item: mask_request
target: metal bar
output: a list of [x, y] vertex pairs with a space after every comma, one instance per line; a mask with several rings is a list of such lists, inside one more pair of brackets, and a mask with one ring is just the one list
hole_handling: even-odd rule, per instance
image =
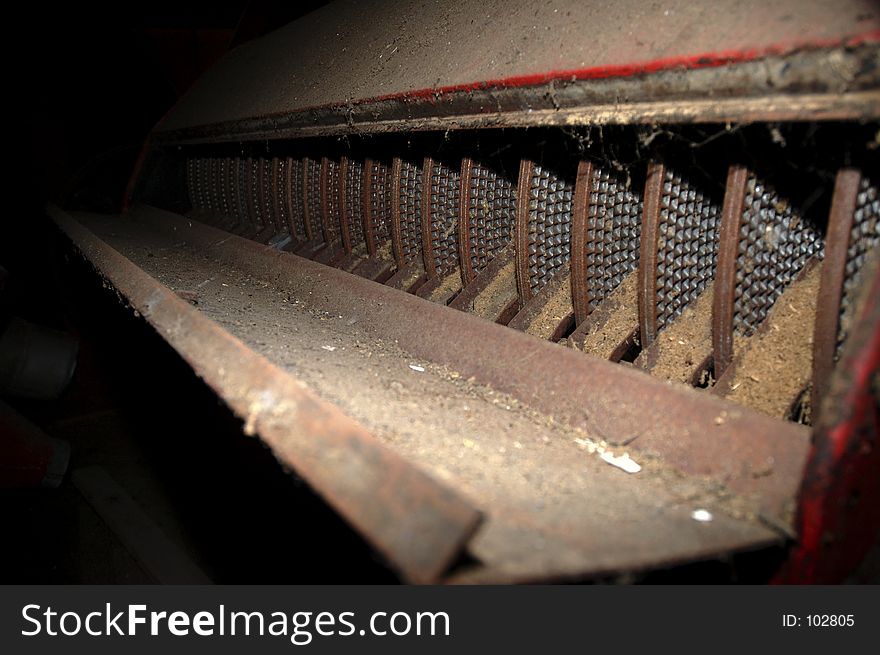
[[587, 282], [587, 249], [593, 246], [587, 242], [587, 221], [593, 170], [592, 162], [587, 161], [580, 161], [578, 166], [573, 200], [571, 236], [571, 278], [572, 300], [575, 317], [575, 325], [580, 324], [589, 314], [589, 292]]
[[400, 186], [400, 182], [402, 166], [402, 162], [399, 157], [395, 157], [392, 162], [392, 166], [390, 171], [391, 181], [390, 187], [392, 196], [391, 210], [391, 223], [392, 249], [395, 262], [398, 269], [402, 269], [406, 263], [403, 259], [402, 237], [401, 233]]
[[665, 167], [661, 162], [652, 161], [648, 166], [644, 200], [643, 220], [641, 232], [639, 266], [638, 270], [639, 280], [639, 291], [638, 296], [640, 336], [643, 349], [648, 346], [656, 339], [657, 325], [656, 283], [659, 230], [659, 217], [665, 173]]
[[745, 166], [734, 165], [729, 168], [719, 231], [719, 243], [714, 288], [712, 337], [715, 378], [720, 377], [730, 364], [733, 356], [733, 332], [736, 284], [736, 270], [740, 233], [743, 217], [743, 206], [749, 173]]
[[377, 247], [373, 214], [372, 207], [372, 199], [374, 180], [373, 175], [374, 161], [371, 159], [366, 159], [364, 165], [364, 176], [362, 193], [365, 239], [369, 256], [374, 257], [377, 253]]
[[422, 256], [428, 281], [437, 276], [431, 232], [433, 220], [431, 197], [431, 183], [434, 165], [434, 160], [430, 157], [425, 157], [423, 162], [421, 204], [421, 224]]
[[469, 208], [469, 203], [471, 191], [471, 177], [473, 166], [472, 158], [464, 157], [461, 162], [459, 204], [459, 256], [463, 286], [466, 287], [475, 277], [470, 253], [471, 249], [470, 240], [471, 218]]
[[517, 287], [520, 298], [520, 305], [524, 306], [532, 296], [532, 292], [529, 277], [529, 244], [528, 235], [530, 204], [530, 194], [534, 169], [534, 161], [522, 159], [520, 163], [518, 178], [515, 229], [516, 273]]
[[[320, 294], [325, 310], [341, 314], [350, 311], [352, 298], [357, 298], [359, 323], [415, 357], [436, 363], [501, 393], [507, 393], [534, 410], [552, 415], [556, 421], [608, 440], [623, 441], [638, 436], [631, 448], [654, 453], [668, 465], [688, 474], [709, 476], [733, 491], [755, 495], [764, 511], [781, 517], [794, 495], [809, 446], [809, 430], [804, 426], [773, 419], [711, 394], [698, 394], [636, 371], [568, 349], [413, 296], [307, 260], [267, 250], [260, 245], [169, 213], [150, 209], [150, 227], [172, 234], [244, 271], [263, 276], [269, 269], [277, 278], [295, 280], [302, 293]], [[666, 408], [646, 423], [640, 408], [647, 406]], [[773, 461], [773, 475], [761, 473]]]
[[309, 194], [309, 159], [305, 157], [301, 159], [302, 165], [302, 189], [303, 211], [304, 224], [306, 237], [307, 242], [311, 241], [316, 238], [312, 228], [313, 222], [311, 214], [311, 209], [308, 196]]
[[[451, 489], [421, 471], [382, 444], [362, 426], [313, 393], [293, 377], [252, 350], [129, 261], [58, 208], [50, 207], [48, 213], [90, 261], [207, 383], [245, 423], [245, 433], [259, 435], [281, 461], [295, 470], [391, 562], [409, 582], [432, 582], [441, 577], [461, 553], [482, 520], [481, 513]], [[267, 251], [264, 246], [232, 237], [237, 242]], [[307, 261], [275, 252], [286, 261]]]
[[814, 423], [818, 420], [821, 411], [822, 399], [826, 393], [833, 368], [838, 340], [840, 312], [852, 227], [862, 175], [859, 170], [849, 168], [839, 170], [836, 178], [826, 233], [826, 248], [820, 283], [813, 340], [813, 363], [811, 401]]
[[282, 203], [283, 195], [285, 186], [280, 178], [282, 162], [278, 157], [273, 157], [271, 161], [271, 176], [270, 193], [272, 200], [272, 209], [277, 233], [287, 229], [280, 218], [283, 216]]
[[347, 196], [346, 189], [349, 161], [346, 156], [342, 156], [339, 165], [338, 196], [337, 207], [339, 208], [340, 220], [341, 234], [344, 252], [349, 256], [352, 251], [352, 247], [347, 206]]
[[330, 171], [329, 173], [330, 163], [327, 157], [321, 157], [320, 180], [319, 184], [321, 200], [322, 225], [324, 240], [330, 249], [334, 246], [333, 231], [331, 225], [330, 209], [331, 205], [329, 198], [330, 190], [328, 189]]

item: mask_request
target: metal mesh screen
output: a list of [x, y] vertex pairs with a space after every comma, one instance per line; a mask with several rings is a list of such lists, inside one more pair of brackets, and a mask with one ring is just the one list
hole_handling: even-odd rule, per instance
[[657, 324], [658, 330], [681, 314], [685, 307], [697, 297], [714, 276], [717, 256], [717, 233], [721, 210], [700, 191], [685, 181], [676, 172], [666, 169], [659, 214], [656, 293], [657, 305]]
[[389, 177], [390, 173], [389, 167], [377, 161], [372, 162], [370, 197], [370, 204], [374, 237], [377, 243], [386, 242], [390, 237], [391, 213], [390, 181]]
[[247, 225], [251, 224], [250, 212], [248, 212], [247, 201], [248, 194], [247, 189], [247, 161], [243, 159], [239, 158], [235, 170], [235, 202], [238, 207], [238, 214], [241, 218], [241, 222]]
[[869, 252], [880, 245], [880, 194], [876, 185], [872, 185], [867, 177], [861, 179], [849, 240], [843, 286], [841, 298], [840, 319], [836, 354], [839, 355], [847, 335], [847, 329], [855, 309], [856, 292], [861, 282], [861, 270]]
[[405, 161], [401, 163], [399, 200], [400, 212], [401, 244], [401, 256], [404, 264], [421, 258], [422, 251], [421, 244], [421, 218], [422, 168]]
[[349, 160], [346, 175], [345, 185], [346, 205], [348, 216], [349, 232], [352, 248], [364, 242], [362, 189], [364, 169], [363, 164], [357, 161]]
[[746, 188], [737, 259], [737, 276], [734, 306], [734, 327], [736, 331], [747, 336], [752, 334], [765, 317], [783, 290], [797, 275], [810, 257], [823, 255], [824, 243], [820, 234], [802, 220], [785, 200], [772, 189], [750, 175]]
[[198, 164], [199, 160], [195, 158], [189, 158], [186, 162], [186, 178], [187, 190], [191, 207], [195, 210], [200, 209], [202, 206], [198, 191]]
[[638, 196], [627, 189], [625, 183], [606, 170], [594, 166], [592, 176], [587, 214], [586, 235], [586, 271], [589, 306], [591, 310], [620, 284], [624, 277], [638, 267], [642, 208], [642, 201]]
[[435, 161], [431, 171], [430, 190], [430, 233], [435, 267], [437, 275], [444, 276], [456, 269], [458, 264], [459, 182], [461, 173]]
[[535, 166], [530, 184], [529, 195], [528, 228], [528, 250], [529, 284], [533, 294], [537, 294], [559, 269], [566, 265], [570, 258], [571, 215], [573, 196], [573, 186], [542, 166]]
[[321, 166], [320, 162], [310, 158], [306, 158], [302, 163], [305, 168], [304, 175], [304, 203], [308, 210], [308, 217], [312, 238], [314, 240], [323, 241], [321, 190], [320, 186]]
[[236, 214], [232, 209], [232, 202], [233, 198], [232, 189], [232, 174], [233, 160], [230, 158], [222, 158], [219, 162], [219, 174], [221, 183], [220, 190], [220, 201], [221, 211], [224, 216], [232, 217]]
[[206, 158], [202, 160], [202, 187], [205, 191], [204, 197], [205, 205], [205, 209], [212, 213], [218, 213], [217, 200], [217, 188], [215, 172], [215, 163], [213, 158]]
[[469, 222], [468, 226], [469, 244], [469, 256], [474, 273], [479, 273], [512, 238], [515, 222], [516, 189], [514, 183], [486, 167], [474, 162], [472, 166], [468, 202]]

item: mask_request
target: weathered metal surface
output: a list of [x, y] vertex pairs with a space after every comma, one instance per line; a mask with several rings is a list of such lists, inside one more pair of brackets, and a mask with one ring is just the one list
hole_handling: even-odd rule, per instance
[[273, 451], [277, 458], [296, 471], [338, 511], [408, 579], [417, 582], [436, 581], [459, 556], [481, 521], [481, 513], [455, 492], [429, 476], [381, 444], [359, 424], [299, 384], [297, 380], [257, 354], [119, 254], [61, 210], [51, 207], [50, 215], [86, 257], [151, 325], [162, 335], [244, 422], [245, 433], [259, 436]]
[[[356, 298], [360, 326], [407, 350], [410, 354], [455, 370], [464, 378], [472, 378], [564, 423], [610, 441], [622, 442], [637, 437], [631, 448], [660, 457], [667, 464], [691, 475], [708, 476], [741, 494], [753, 495], [764, 511], [784, 517], [798, 484], [810, 434], [804, 426], [774, 420], [718, 398], [684, 388], [677, 388], [633, 370], [623, 368], [444, 307], [296, 257], [284, 257], [253, 242], [222, 234], [194, 222], [184, 231], [179, 218], [164, 212], [154, 212], [147, 218], [155, 228], [167, 230], [245, 271], [297, 283], [303, 294], [316, 293], [326, 311], [342, 315]], [[666, 408], [646, 424], [639, 409], [648, 406]]]
[[[449, 127], [472, 120], [475, 125], [510, 123], [513, 112], [523, 124], [578, 121], [576, 107], [591, 109], [579, 117], [580, 122], [602, 121], [600, 106], [616, 114], [618, 123], [629, 112], [641, 113], [641, 120], [691, 120], [712, 114], [713, 120], [806, 117], [818, 113], [856, 118], [861, 110], [877, 117], [876, 97], [859, 105], [847, 104], [859, 91], [876, 85], [876, 72], [849, 59], [871, 60], [871, 53], [860, 52], [880, 40], [880, 18], [869, 0], [779, 2], [769, 6], [756, 0], [734, 3], [688, 3], [681, 0], [649, 7], [638, 0], [590, 3], [561, 0], [537, 7], [525, 2], [473, 1], [452, 7], [415, 0], [401, 3], [347, 3], [326, 7], [262, 39], [233, 51], [167, 116], [160, 129], [170, 139], [186, 138], [186, 128], [213, 126], [215, 132], [294, 136], [317, 130], [346, 131], [382, 127], [399, 130]], [[700, 100], [704, 107], [688, 113], [681, 101]], [[443, 26], [425, 36], [423, 24]], [[553, 34], [554, 48], [546, 48], [546, 35]], [[860, 71], [856, 76], [840, 75], [842, 69]], [[770, 99], [762, 106], [748, 105], [748, 101]], [[700, 25], [699, 30], [682, 30], [682, 25]], [[808, 106], [811, 92], [820, 104]], [[670, 107], [645, 108], [660, 101]], [[339, 71], [328, 81], [328, 69]]]
[[[469, 555], [453, 573], [450, 581], [528, 581], [574, 579], [676, 564], [779, 543], [780, 535], [757, 520], [755, 512], [766, 511], [764, 489], [739, 496], [719, 484], [723, 477], [681, 476], [665, 463], [665, 450], [655, 451], [654, 435], [642, 433], [646, 451], [629, 450], [645, 469], [639, 475], [626, 475], [576, 443], [575, 436], [597, 440], [606, 436], [616, 451], [626, 429], [612, 417], [613, 427], [593, 423], [582, 433], [563, 415], [545, 416], [495, 385], [483, 386], [454, 352], [464, 348], [466, 357], [498, 358], [499, 367], [509, 368], [514, 359], [537, 373], [542, 396], [567, 405], [545, 367], [534, 364], [546, 358], [553, 369], [567, 369], [566, 353], [584, 361], [589, 358], [418, 298], [158, 210], [137, 207], [128, 218], [84, 215], [79, 219], [138, 264], [176, 289], [192, 288], [213, 275], [217, 282], [201, 288], [197, 309], [271, 361], [293, 371], [312, 388], [366, 423], [380, 440], [408, 460], [443, 479], [479, 506], [487, 518], [467, 546]], [[585, 395], [607, 402], [600, 388], [617, 374], [645, 377], [607, 363], [607, 370], [575, 370], [587, 393], [574, 392], [571, 405], [597, 419], [597, 405], [583, 402]], [[723, 441], [745, 427], [734, 412], [715, 427]], [[429, 346], [441, 342], [448, 359], [439, 365], [418, 346], [426, 341]], [[801, 430], [780, 432], [787, 454], [796, 456]], [[713, 434], [693, 434], [676, 427], [669, 436], [690, 441], [714, 440]], [[699, 523], [690, 517], [695, 504], [713, 511], [712, 523]], [[724, 464], [740, 471], [748, 465], [744, 458], [727, 452]], [[787, 476], [785, 464], [768, 471], [764, 461], [762, 477]], [[474, 344], [459, 342], [478, 325], [494, 329], [476, 331]], [[626, 412], [642, 398], [630, 386]], [[526, 342], [547, 346], [537, 352], [522, 348]], [[334, 352], [317, 345], [333, 343]], [[661, 385], [663, 395], [676, 392]], [[150, 257], [159, 248], [163, 258]]]

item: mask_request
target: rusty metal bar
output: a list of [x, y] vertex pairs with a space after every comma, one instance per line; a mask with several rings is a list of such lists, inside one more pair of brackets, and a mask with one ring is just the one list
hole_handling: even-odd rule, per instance
[[329, 160], [326, 156], [321, 158], [320, 179], [321, 215], [324, 240], [327, 245], [332, 248], [335, 244], [335, 235], [331, 223], [332, 218], [330, 215], [331, 205], [329, 197], [331, 191], [329, 190], [330, 164]]
[[813, 365], [811, 399], [814, 423], [818, 419], [822, 399], [826, 392], [833, 368], [838, 341], [840, 310], [853, 222], [862, 175], [858, 169], [841, 169], [836, 178], [826, 235], [826, 250], [820, 282], [813, 341]]
[[459, 212], [459, 258], [463, 285], [466, 287], [475, 277], [470, 254], [470, 239], [471, 217], [469, 209], [469, 205], [471, 190], [471, 177], [473, 166], [472, 158], [464, 157], [461, 163], [460, 177]]
[[270, 193], [272, 204], [272, 211], [277, 232], [285, 231], [286, 227], [282, 218], [284, 214], [282, 207], [283, 203], [283, 195], [285, 187], [282, 177], [281, 169], [283, 164], [281, 159], [277, 157], [273, 157], [271, 161], [271, 176]]
[[373, 176], [374, 160], [367, 158], [364, 164], [364, 175], [362, 195], [364, 221], [365, 239], [369, 256], [374, 257], [377, 253], [377, 248], [376, 237], [372, 207], [372, 198], [374, 181]]
[[402, 166], [402, 161], [399, 157], [395, 157], [392, 162], [392, 166], [390, 170], [391, 179], [391, 183], [390, 187], [392, 196], [391, 210], [391, 225], [392, 247], [394, 259], [398, 269], [402, 269], [405, 264], [403, 254], [401, 228], [400, 191], [400, 182]]
[[639, 266], [638, 270], [639, 280], [639, 291], [638, 295], [640, 336], [642, 347], [646, 348], [655, 340], [657, 331], [656, 274], [659, 232], [659, 217], [665, 173], [665, 167], [661, 162], [652, 161], [648, 167], [644, 198], [643, 221], [641, 231]]
[[524, 306], [532, 296], [532, 292], [529, 277], [529, 246], [528, 231], [530, 204], [530, 193], [535, 164], [530, 160], [523, 159], [520, 163], [518, 177], [515, 231], [516, 271], [517, 287], [520, 298], [520, 305]]
[[[131, 304], [218, 394], [244, 422], [245, 433], [259, 435], [281, 461], [296, 471], [395, 566], [409, 582], [437, 581], [457, 559], [482, 520], [481, 513], [451, 489], [421, 471], [382, 444], [362, 426], [307, 389], [292, 376], [253, 351], [159, 283], [59, 209], [50, 206], [49, 214], [79, 249]], [[305, 260], [285, 256], [286, 261]]]
[[740, 233], [743, 217], [743, 206], [749, 173], [745, 166], [734, 165], [729, 168], [719, 230], [719, 243], [714, 288], [712, 337], [715, 378], [720, 377], [730, 364], [733, 356], [733, 335], [737, 261]]
[[346, 156], [342, 156], [339, 165], [339, 176], [338, 189], [339, 191], [337, 205], [339, 209], [340, 219], [341, 234], [344, 252], [349, 256], [352, 251], [352, 246], [347, 205], [347, 195], [346, 191], [349, 161]]
[[311, 215], [312, 210], [309, 201], [309, 183], [310, 179], [309, 172], [309, 159], [305, 157], [301, 159], [302, 165], [302, 190], [303, 212], [304, 224], [306, 236], [306, 241], [312, 241], [316, 236], [313, 232], [313, 218]]
[[434, 165], [434, 160], [430, 157], [425, 157], [423, 162], [421, 204], [421, 225], [422, 257], [428, 281], [437, 276], [431, 232], [433, 219], [431, 197], [431, 182]]
[[592, 185], [593, 164], [588, 161], [580, 161], [578, 165], [573, 201], [572, 216], [571, 251], [571, 279], [572, 301], [575, 317], [575, 325], [580, 324], [590, 313], [589, 305], [590, 301], [587, 280], [587, 249], [593, 246], [587, 242], [587, 222], [590, 193]]

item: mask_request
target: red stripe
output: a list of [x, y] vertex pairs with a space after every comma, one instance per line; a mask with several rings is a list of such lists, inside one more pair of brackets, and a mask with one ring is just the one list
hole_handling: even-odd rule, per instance
[[[544, 72], [412, 91], [394, 93], [356, 101], [355, 105], [395, 100], [405, 101], [414, 100], [438, 100], [445, 95], [491, 88], [496, 89], [536, 86], [556, 81], [569, 82], [598, 79], [622, 78], [674, 69], [693, 69], [710, 68], [751, 61], [769, 56], [779, 56], [802, 50], [811, 50], [838, 47], [849, 47], [880, 41], [880, 29], [876, 29], [850, 37], [771, 45], [767, 47], [723, 51], [698, 55], [676, 56], [634, 63]], [[333, 103], [324, 107], [348, 106], [352, 103]]]

